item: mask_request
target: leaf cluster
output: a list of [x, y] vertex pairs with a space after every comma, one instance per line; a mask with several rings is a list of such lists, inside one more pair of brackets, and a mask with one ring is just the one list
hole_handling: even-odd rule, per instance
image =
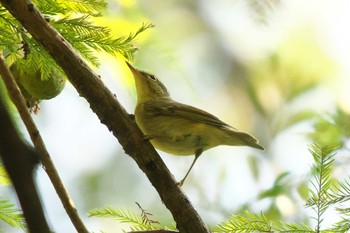
[[125, 209], [115, 208], [108, 206], [109, 207], [102, 208], [98, 208], [92, 209], [88, 212], [88, 216], [91, 217], [107, 218], [119, 221], [120, 222], [125, 223], [129, 226], [131, 231], [155, 230], [160, 229], [170, 229], [170, 228], [159, 225], [161, 224], [157, 221], [149, 219], [150, 213], [146, 212], [141, 208], [141, 214], [136, 214], [133, 210], [129, 209]]
[[321, 228], [321, 224], [323, 220], [323, 216], [325, 212], [329, 207], [329, 192], [332, 185], [332, 181], [331, 177], [334, 167], [334, 158], [335, 154], [332, 152], [338, 147], [330, 146], [320, 147], [316, 145], [312, 145], [309, 150], [313, 157], [314, 161], [314, 165], [312, 167], [312, 172], [313, 178], [310, 182], [313, 188], [309, 189], [310, 195], [306, 202], [306, 206], [311, 207], [314, 211], [316, 215], [315, 219], [317, 222], [316, 230], [317, 228], [318, 232]]
[[249, 212], [250, 211], [246, 211], [241, 215], [233, 215], [227, 220], [214, 227], [212, 230], [215, 233], [228, 233], [251, 232], [256, 232], [254, 231], [263, 232], [272, 232], [272, 225], [270, 221], [261, 213], [262, 214], [257, 214]]
[[[110, 29], [106, 27], [95, 25], [92, 20], [96, 17], [100, 17], [108, 4], [103, 0], [37, 0], [32, 2], [45, 17], [48, 22], [59, 31], [72, 46], [77, 51], [89, 62], [95, 66], [99, 65], [98, 59], [96, 53], [102, 51], [114, 55], [121, 54], [128, 59], [132, 59], [134, 54], [137, 50], [133, 43], [139, 34], [154, 26], [145, 22], [137, 31], [126, 36], [116, 38], [111, 35]], [[33, 72], [40, 71], [43, 79], [47, 78], [50, 71], [54, 67], [59, 70], [61, 70], [50, 56], [35, 39], [31, 37], [21, 25], [0, 5], [0, 48], [6, 56], [9, 63], [25, 58], [19, 62], [19, 67]]]
[[4, 222], [13, 227], [24, 229], [26, 229], [25, 219], [24, 218], [22, 214], [15, 206], [16, 205], [12, 204], [9, 200], [1, 199], [0, 197], [0, 220]]
[[309, 134], [309, 137], [314, 141], [316, 141], [323, 145], [328, 145], [337, 144], [341, 146], [344, 146], [346, 142], [350, 137], [350, 118], [349, 114], [342, 109], [338, 107], [333, 114], [326, 116], [318, 116], [314, 122], [313, 126], [314, 128], [314, 132]]
[[[290, 223], [283, 221], [270, 220], [264, 213], [254, 213], [247, 210], [240, 214], [231, 215], [228, 219], [215, 226], [211, 229], [213, 233], [227, 233], [250, 232], [283, 232], [294, 233], [301, 232], [305, 233], [334, 232], [346, 232], [350, 230], [350, 209], [348, 206], [350, 199], [350, 175], [346, 181], [340, 182], [336, 180], [332, 177], [334, 168], [335, 152], [338, 146], [322, 146], [315, 144], [308, 147], [314, 161], [311, 170], [312, 177], [309, 182], [309, 194], [306, 203], [306, 207], [311, 208], [314, 214], [308, 217], [315, 220], [315, 225], [303, 223]], [[103, 209], [94, 209], [89, 212], [89, 217], [105, 217], [115, 219], [127, 223], [131, 226], [131, 230], [150, 230], [162, 228], [165, 229], [158, 221], [148, 221], [142, 220], [147, 212], [142, 209], [141, 215], [136, 214], [130, 210], [121, 210], [108, 207]], [[342, 220], [333, 224], [330, 228], [322, 229], [322, 223], [324, 220], [325, 212], [333, 207], [342, 219]], [[288, 174], [283, 172], [276, 181], [278, 184], [283, 183]], [[280, 190], [270, 190], [263, 195], [270, 196], [280, 192]]]
[[[0, 220], [4, 222], [13, 227], [20, 228], [25, 230], [26, 226], [24, 217], [20, 211], [15, 207], [15, 205], [8, 200], [1, 198], [0, 199]], [[0, 165], [0, 185], [5, 186], [10, 185], [11, 181], [4, 167]]]

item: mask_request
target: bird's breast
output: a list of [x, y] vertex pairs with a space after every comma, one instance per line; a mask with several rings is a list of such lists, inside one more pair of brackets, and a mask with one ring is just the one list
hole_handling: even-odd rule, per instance
[[193, 155], [197, 149], [201, 149], [205, 150], [218, 145], [215, 139], [210, 139], [210, 132], [206, 128], [205, 124], [195, 123], [185, 119], [177, 119], [173, 117], [163, 116], [158, 116], [148, 117], [144, 114], [135, 114], [135, 118], [137, 123], [143, 132], [150, 140], [154, 147], [165, 152], [176, 155]]

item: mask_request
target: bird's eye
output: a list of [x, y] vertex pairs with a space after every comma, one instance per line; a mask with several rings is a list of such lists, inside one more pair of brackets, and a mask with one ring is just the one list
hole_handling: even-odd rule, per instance
[[151, 74], [149, 75], [150, 79], [155, 80], [153, 81], [157, 80], [156, 76]]

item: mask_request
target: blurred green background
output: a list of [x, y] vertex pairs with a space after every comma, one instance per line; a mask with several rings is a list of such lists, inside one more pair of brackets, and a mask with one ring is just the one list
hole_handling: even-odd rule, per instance
[[[262, 152], [251, 148], [235, 147], [218, 147], [205, 152], [198, 161], [182, 189], [208, 225], [215, 225], [233, 213], [239, 213], [245, 209], [266, 213], [271, 219], [284, 219], [288, 221], [310, 221], [304, 206], [305, 192], [310, 173], [312, 158], [308, 151], [308, 145], [312, 142], [341, 145], [336, 160], [338, 167], [335, 175], [340, 178], [349, 174], [350, 96], [350, 30], [348, 26], [350, 19], [350, 2], [345, 0], [322, 1], [282, 0], [259, 1], [249, 0], [222, 0], [218, 1], [200, 0], [109, 0], [108, 12], [95, 23], [110, 27], [117, 37], [136, 30], [144, 22], [149, 22], [157, 26], [143, 33], [137, 42], [138, 51], [135, 55], [135, 66], [156, 75], [166, 86], [175, 100], [201, 108], [212, 113], [234, 127], [255, 135], [266, 149]], [[108, 205], [129, 208], [139, 212], [136, 201], [164, 224], [171, 224], [173, 220], [150, 183], [131, 158], [125, 154], [118, 142], [92, 112], [86, 102], [69, 83], [62, 94], [52, 100], [42, 102], [40, 114], [34, 117], [60, 174], [75, 202], [80, 214], [84, 217], [89, 209]], [[101, 52], [101, 67], [96, 70], [128, 112], [132, 113], [136, 102], [136, 94], [132, 76], [122, 57], [116, 58]], [[49, 220], [56, 232], [75, 232], [59, 201], [45, 173], [39, 168], [37, 177], [38, 183]], [[179, 157], [160, 152], [163, 159], [178, 181], [185, 173], [194, 157]], [[121, 232], [122, 225], [116, 221], [96, 219], [85, 219], [90, 231]], [[6, 187], [0, 187], [0, 195], [13, 199], [13, 192]], [[330, 224], [336, 216], [329, 216], [324, 224]], [[11, 228], [2, 227], [7, 232], [19, 232]]]

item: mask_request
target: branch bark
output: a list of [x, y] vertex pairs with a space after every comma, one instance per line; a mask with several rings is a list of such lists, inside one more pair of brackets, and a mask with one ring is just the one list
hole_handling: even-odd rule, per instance
[[209, 233], [208, 229], [188, 199], [177, 184], [173, 177], [155, 150], [150, 143], [143, 140], [143, 134], [134, 121], [114, 96], [104, 85], [101, 80], [88, 66], [61, 35], [49, 24], [35, 7], [29, 0], [0, 0], [2, 4], [48, 52], [65, 72], [69, 80], [80, 94], [88, 101], [92, 110], [96, 113], [100, 120], [117, 138], [127, 154], [131, 156], [146, 175], [159, 194], [163, 202], [172, 214], [179, 230], [182, 233]]
[[0, 122], [1, 126], [0, 135], [0, 153], [2, 160], [15, 188], [17, 195], [23, 211], [24, 216], [30, 232], [45, 233], [49, 233], [51, 232], [47, 223], [35, 184], [33, 174], [35, 167], [39, 160], [39, 155], [22, 141], [10, 119], [10, 117], [6, 111], [1, 98], [0, 100]]

